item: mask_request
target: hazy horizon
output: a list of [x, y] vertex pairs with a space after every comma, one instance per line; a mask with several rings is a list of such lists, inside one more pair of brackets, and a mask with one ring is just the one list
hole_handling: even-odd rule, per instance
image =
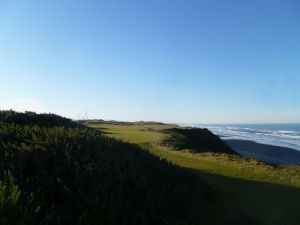
[[243, 2], [235, 0], [226, 1], [164, 1], [80, 1], [4, 1], [0, 1], [0, 109], [10, 109], [22, 111], [50, 112], [74, 119], [100, 119], [126, 121], [155, 121], [172, 123], [225, 124], [290, 123], [300, 123], [300, 43], [300, 3], [294, 0], [282, 1], [256, 1]]

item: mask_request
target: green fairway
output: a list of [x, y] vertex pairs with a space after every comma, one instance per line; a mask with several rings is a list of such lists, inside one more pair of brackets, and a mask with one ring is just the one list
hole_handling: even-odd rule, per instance
[[89, 124], [90, 127], [96, 128], [102, 131], [109, 136], [118, 138], [131, 143], [135, 143], [150, 151], [152, 153], [168, 160], [181, 167], [187, 168], [198, 174], [217, 191], [219, 199], [226, 207], [233, 210], [237, 207], [246, 214], [254, 217], [263, 224], [277, 225], [281, 224], [294, 225], [300, 224], [300, 217], [299, 213], [300, 203], [300, 167], [293, 166], [279, 167], [274, 167], [253, 159], [223, 154], [201, 153], [190, 153], [188, 150], [184, 151], [175, 151], [167, 147], [160, 146], [160, 142], [166, 134], [160, 132], [160, 130], [175, 127], [171, 125], [124, 125], [102, 124]]

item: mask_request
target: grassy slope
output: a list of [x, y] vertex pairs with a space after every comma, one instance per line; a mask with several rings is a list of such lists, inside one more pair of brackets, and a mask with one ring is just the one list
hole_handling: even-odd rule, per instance
[[12, 111], [0, 112], [3, 116], [0, 120], [0, 225], [19, 225], [30, 224], [57, 225], [61, 224], [84, 225], [97, 224], [106, 225], [150, 225], [154, 224], [165, 225], [226, 225], [241, 225], [231, 218], [225, 221], [218, 220], [219, 216], [219, 207], [215, 200], [215, 192], [195, 174], [185, 169], [177, 167], [142, 149], [136, 145], [127, 143], [101, 135], [93, 129], [88, 129], [55, 115], [47, 115], [16, 113]]
[[187, 152], [183, 152], [173, 151], [166, 147], [159, 146], [159, 142], [166, 134], [160, 133], [159, 130], [173, 127], [174, 126], [148, 125], [130, 125], [92, 124], [89, 126], [100, 129], [110, 136], [116, 137], [129, 142], [138, 144], [143, 147], [148, 149], [153, 153], [169, 160], [182, 167], [188, 168], [195, 171], [218, 191], [220, 199], [223, 199], [223, 203], [229, 208], [233, 206], [238, 207], [244, 212], [256, 218], [264, 224], [270, 224], [274, 225], [278, 224], [296, 225], [300, 223], [300, 217], [299, 213], [300, 203], [300, 171], [299, 167], [282, 167], [276, 168], [252, 159], [237, 157], [230, 157], [226, 155], [218, 154], [194, 154]]

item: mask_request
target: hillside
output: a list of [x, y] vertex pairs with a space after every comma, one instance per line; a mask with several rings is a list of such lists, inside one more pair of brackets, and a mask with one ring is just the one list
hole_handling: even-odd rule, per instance
[[223, 141], [219, 137], [215, 135], [207, 129], [195, 128], [172, 128], [168, 129], [165, 129], [161, 131], [169, 135], [160, 141], [162, 145], [171, 147], [176, 150], [180, 150], [187, 149], [197, 152], [210, 152], [221, 153], [238, 154], [232, 149]]
[[[300, 220], [299, 210], [300, 206], [300, 167], [291, 165], [279, 166], [274, 166], [252, 158], [244, 157], [234, 154], [216, 153], [210, 152], [198, 153], [187, 149], [177, 150], [171, 146], [161, 145], [161, 141], [170, 136], [164, 130], [168, 129], [179, 128], [178, 126], [170, 125], [165, 125], [161, 126], [157, 125], [129, 125], [131, 126], [104, 124], [100, 125], [94, 124], [90, 124], [91, 127], [105, 131], [105, 134], [111, 137], [115, 137], [130, 143], [135, 143], [149, 150], [153, 154], [165, 159], [181, 167], [192, 171], [212, 187], [217, 196], [216, 201], [223, 206], [221, 211], [226, 212], [225, 214], [215, 216], [222, 219], [231, 217], [235, 224], [245, 224], [247, 220], [250, 224], [279, 225], [285, 224], [290, 225], [298, 225]], [[224, 220], [221, 224], [227, 224]]]
[[0, 122], [9, 124], [25, 126], [33, 126], [35, 125], [41, 127], [57, 127], [57, 126], [74, 128], [77, 127], [81, 127], [81, 124], [75, 122], [67, 118], [59, 116], [54, 114], [46, 113], [38, 114], [34, 112], [30, 112], [28, 111], [24, 113], [17, 112], [10, 110], [8, 111], [0, 111]]
[[238, 224], [245, 218], [236, 211], [237, 218], [233, 218], [223, 205], [219, 204], [215, 192], [193, 172], [176, 166], [150, 153], [136, 145], [123, 142], [100, 134], [96, 130], [80, 126], [72, 121], [52, 114], [18, 113], [11, 111], [2, 111], [0, 125], [0, 225], [35, 224], [120, 224], [129, 225], [158, 224], [162, 225], [167, 224], [177, 225], [190, 224]]
[[0, 132], [0, 225], [17, 224], [77, 224], [83, 225], [96, 224], [113, 225], [117, 224], [130, 225], [158, 224], [165, 225], [241, 225], [278, 225], [282, 224], [297, 225], [300, 220], [298, 209], [300, 205], [300, 166], [285, 166], [277, 167], [249, 158], [242, 157], [228, 149], [218, 137], [203, 129], [185, 129], [172, 125], [152, 123], [124, 124], [108, 124], [90, 123], [88, 127], [62, 117], [51, 114], [21, 113], [10, 111], [1, 111]]

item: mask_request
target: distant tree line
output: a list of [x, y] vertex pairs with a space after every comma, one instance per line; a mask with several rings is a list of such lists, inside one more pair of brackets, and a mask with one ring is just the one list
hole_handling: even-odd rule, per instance
[[92, 120], [78, 120], [76, 121], [82, 124], [105, 124], [122, 125], [167, 125], [164, 123], [152, 121], [144, 121], [128, 122], [112, 120], [105, 120], [99, 119], [95, 120], [91, 119]]

